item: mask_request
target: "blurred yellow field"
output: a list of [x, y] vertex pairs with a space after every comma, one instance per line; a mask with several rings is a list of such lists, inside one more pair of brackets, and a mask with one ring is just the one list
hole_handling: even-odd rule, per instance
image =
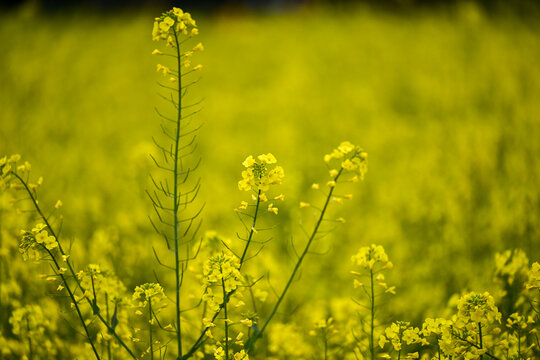
[[[181, 243], [190, 256], [199, 251], [197, 259], [181, 268], [183, 274], [182, 307], [196, 307], [192, 312], [182, 312], [184, 356], [217, 309], [216, 331], [189, 356], [210, 359], [273, 359], [370, 359], [374, 356], [431, 359], [445, 344], [419, 340], [425, 318], [450, 318], [455, 313], [483, 326], [502, 329], [505, 338], [495, 330], [475, 347], [461, 340], [471, 358], [532, 359], [539, 357], [538, 329], [538, 263], [540, 256], [540, 26], [530, 19], [490, 14], [472, 4], [403, 13], [356, 7], [346, 11], [320, 7], [270, 14], [222, 12], [211, 15], [194, 13], [196, 28], [185, 17], [183, 22], [201, 32], [185, 46], [204, 44], [204, 51], [195, 51], [185, 72], [202, 63], [202, 69], [187, 74], [184, 85], [194, 81], [182, 104], [198, 103], [191, 130], [199, 127], [193, 159], [203, 159], [189, 185], [202, 184], [188, 215], [203, 207], [201, 228], [190, 244]], [[159, 265], [156, 255], [172, 264], [175, 259], [149, 220], [158, 218], [147, 193], [155, 194], [150, 175], [166, 177], [153, 163], [162, 155], [153, 142], [172, 143], [161, 131], [159, 113], [175, 118], [175, 110], [158, 94], [168, 94], [157, 82], [177, 86], [157, 63], [174, 68], [174, 59], [152, 55], [153, 49], [171, 49], [152, 40], [153, 10], [108, 15], [82, 12], [43, 14], [24, 8], [0, 15], [0, 36], [4, 48], [0, 60], [0, 153], [4, 190], [0, 194], [0, 359], [134, 358], [124, 349], [129, 346], [136, 357], [177, 359], [174, 273]], [[48, 244], [36, 224], [43, 221], [23, 191], [12, 191], [18, 165], [26, 183], [39, 185], [39, 204], [50, 221], [76, 272], [64, 284], [46, 253], [45, 261], [23, 261], [21, 237]], [[112, 271], [123, 284], [101, 280], [119, 298], [127, 294], [116, 319], [116, 305], [97, 310], [96, 292], [77, 295], [98, 355], [91, 348], [65, 288], [83, 281], [90, 290], [98, 274]], [[374, 263], [385, 277], [379, 277], [374, 340], [369, 340], [369, 288], [363, 276], [373, 270], [358, 249], [382, 244], [385, 255]], [[261, 201], [260, 221], [255, 227], [240, 214], [258, 204], [257, 183], [243, 186], [255, 194], [238, 189], [243, 171], [257, 171], [259, 165], [269, 177], [268, 202]], [[148, 341], [148, 321], [137, 316], [137, 299], [146, 290], [160, 295], [159, 327], [149, 316], [154, 340]], [[341, 158], [323, 159], [334, 150], [355, 162], [350, 171], [360, 177], [368, 166], [364, 181], [339, 183], [332, 197], [333, 160], [341, 173]], [[207, 290], [218, 285], [207, 278], [229, 266], [236, 282], [217, 301]], [[276, 314], [271, 312], [307, 243], [310, 248]], [[252, 296], [230, 302], [230, 326], [220, 318], [237, 286]], [[481, 298], [487, 310], [463, 310], [470, 298]], [[311, 245], [310, 233], [322, 210], [327, 214]], [[202, 265], [222, 252], [219, 271]], [[254, 241], [245, 259], [239, 256], [248, 237]], [[159, 288], [133, 290], [145, 283], [161, 283]], [[268, 330], [255, 337], [269, 315]], [[97, 313], [107, 318], [109, 326], [99, 323]], [[404, 351], [393, 347], [398, 335]], [[465, 339], [478, 330], [466, 328]], [[21, 160], [9, 160], [12, 154], [21, 154]], [[24, 319], [33, 326], [19, 329]], [[110, 328], [114, 314], [118, 329]], [[270, 152], [274, 158], [256, 158]], [[523, 337], [523, 349], [514, 349]], [[236, 268], [251, 275], [236, 275]], [[329, 190], [328, 207], [322, 208]], [[402, 334], [411, 335], [406, 345]]]

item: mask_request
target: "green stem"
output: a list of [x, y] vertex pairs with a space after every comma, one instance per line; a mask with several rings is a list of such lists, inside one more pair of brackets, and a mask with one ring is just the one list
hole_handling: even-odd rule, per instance
[[148, 300], [149, 308], [149, 332], [150, 352], [150, 359], [153, 360], [154, 356], [153, 345], [152, 323], [152, 312], [151, 299]]
[[[482, 349], [483, 347], [483, 341], [482, 330], [482, 326], [480, 322], [478, 322], [479, 336], [479, 349]], [[483, 358], [483, 355], [480, 355], [480, 360], [484, 359]]]
[[[335, 187], [331, 187], [319, 217], [304, 249], [297, 261], [295, 266], [288, 280], [286, 285], [269, 315], [263, 326], [259, 331], [255, 331], [245, 344], [245, 348], [248, 352], [252, 351], [255, 343], [262, 336], [264, 331], [275, 315], [291, 285], [305, 257], [308, 253], [312, 243], [317, 234], [326, 212]], [[342, 168], [333, 180], [337, 182], [344, 168]]]
[[261, 192], [260, 188], [258, 191], [256, 204], [254, 216], [247, 242], [240, 260], [239, 270], [240, 270], [243, 264], [251, 241], [254, 233], [255, 231], [256, 222], [260, 203], [260, 198]]
[[180, 271], [179, 248], [179, 218], [178, 214], [179, 208], [179, 201], [178, 197], [179, 193], [179, 181], [178, 170], [179, 161], [178, 157], [179, 149], [180, 133], [182, 114], [182, 96], [181, 92], [182, 88], [181, 63], [180, 45], [176, 31], [173, 28], [176, 46], [177, 58], [178, 80], [178, 107], [174, 148], [174, 190], [173, 199], [174, 233], [175, 270], [176, 304], [176, 330], [177, 350], [178, 354], [177, 359], [182, 359], [182, 344], [181, 321], [180, 298], [180, 287], [181, 280]]
[[[106, 318], [107, 322], [110, 322], [110, 315], [109, 306], [108, 293], [105, 293], [106, 311]], [[108, 359], [110, 360], [112, 359], [111, 350], [111, 341], [109, 340], [107, 340], [107, 349]]]
[[374, 328], [375, 306], [375, 299], [373, 275], [373, 269], [370, 269], [370, 282], [371, 296], [370, 301], [371, 299], [370, 308], [371, 315], [370, 324], [370, 342], [369, 347], [370, 345], [371, 360], [375, 360], [374, 335]]
[[[227, 304], [225, 303], [223, 308], [224, 312], [224, 316], [225, 336], [225, 356], [226, 360], [230, 359], [229, 358], [229, 340], [228, 329], [229, 331], [228, 319]], [[222, 280], [222, 287], [224, 299], [227, 295], [225, 289], [225, 285], [223, 277]]]
[[[66, 255], [63, 249], [58, 237], [51, 226], [38, 204], [36, 199], [26, 183], [18, 174], [11, 172], [12, 175], [15, 176], [24, 187], [28, 195], [40, 217], [51, 233], [57, 240], [59, 252], [64, 256]], [[87, 336], [89, 342], [97, 359], [101, 359], [94, 344], [82, 315], [78, 304], [75, 300], [74, 295], [64, 275], [59, 273], [60, 276], [70, 297]], [[104, 318], [98, 312], [97, 316], [100, 320], [115, 337], [120, 344], [130, 355], [135, 360], [136, 356]], [[69, 259], [66, 259], [66, 263], [72, 277], [74, 278], [77, 285], [84, 294], [85, 290], [80, 283]], [[60, 270], [60, 265], [52, 253], [52, 252], [45, 248], [53, 260], [56, 270]], [[91, 301], [87, 297], [87, 302], [92, 305]]]
[[[454, 332], [453, 331], [453, 335], [459, 339], [459, 340], [463, 341], [472, 346], [478, 349], [480, 349], [482, 348], [478, 345], [474, 343], [459, 335], [458, 333]], [[496, 360], [500, 360], [499, 358], [493, 355], [488, 352], [484, 353], [491, 358]]]
[[[245, 246], [243, 252], [243, 254], [240, 260], [239, 270], [240, 270], [245, 260], [246, 255], [251, 241], [255, 231], [256, 221], [258, 217], [258, 211], [260, 207], [260, 200], [261, 190], [259, 190], [258, 193], [254, 216], [251, 229]], [[184, 360], [190, 358], [196, 351], [201, 345], [205, 336], [206, 332], [210, 327], [205, 327], [201, 332], [199, 336], [190, 349], [186, 353], [182, 358]], [[227, 293], [222, 304], [220, 306], [219, 310], [214, 314], [212, 318], [213, 323], [224, 307], [229, 301], [235, 290], [230, 291], [232, 292]]]

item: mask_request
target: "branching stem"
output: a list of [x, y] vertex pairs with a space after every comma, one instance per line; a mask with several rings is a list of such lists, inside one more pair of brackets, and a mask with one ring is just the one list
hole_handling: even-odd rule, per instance
[[[28, 185], [18, 174], [11, 172], [12, 175], [22, 184], [38, 214], [53, 236], [57, 239], [58, 249], [62, 256], [66, 256], [66, 254], [62, 247], [57, 235], [51, 226], [47, 218], [43, 213], [37, 202], [35, 197]], [[59, 272], [59, 274], [73, 304], [86, 334], [88, 340], [97, 359], [101, 359], [90, 334], [83, 317], [78, 302], [74, 299], [74, 294], [66, 279], [65, 275]], [[134, 360], [136, 357], [132, 350], [130, 349], [116, 332], [114, 328], [110, 326], [108, 322], [101, 314], [97, 313], [96, 315], [99, 319], [115, 337], [119, 343], [129, 354]], [[76, 282], [77, 285], [84, 294], [85, 290], [80, 283], [69, 258], [66, 258], [66, 262], [69, 272]], [[57, 260], [51, 251], [45, 248], [49, 254], [55, 266], [55, 269], [59, 271], [61, 267]], [[92, 306], [91, 300], [87, 296], [86, 300]]]
[[[335, 187], [331, 187], [327, 196], [323, 207], [311, 235], [308, 240], [301, 255], [300, 255], [284, 289], [283, 290], [265, 322], [259, 331], [254, 331], [246, 343], [245, 348], [248, 352], [252, 352], [255, 342], [260, 338], [261, 338], [265, 330], [275, 315], [278, 309], [285, 297], [297, 273], [315, 238], [326, 213], [331, 198]], [[337, 182], [344, 168], [341, 169], [333, 180]]]

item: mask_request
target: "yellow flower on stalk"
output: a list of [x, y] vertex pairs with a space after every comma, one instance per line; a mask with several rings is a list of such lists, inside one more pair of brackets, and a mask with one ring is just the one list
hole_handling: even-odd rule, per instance
[[374, 269], [375, 265], [380, 265], [381, 269], [388, 268], [391, 263], [388, 259], [388, 257], [383, 247], [379, 245], [372, 244], [371, 246], [364, 247], [360, 248], [357, 254], [351, 257], [354, 264], [366, 269]]
[[157, 283], [146, 283], [136, 287], [133, 294], [132, 298], [134, 305], [142, 308], [147, 305], [148, 301], [152, 301], [152, 305], [156, 304], [165, 298], [164, 292], [162, 286]]
[[[397, 321], [393, 323], [392, 322], [391, 326], [386, 328], [383, 335], [380, 336], [379, 341], [379, 345], [382, 349], [388, 341], [391, 343], [395, 351], [401, 351], [404, 344], [410, 345], [413, 344], [420, 343], [422, 339], [420, 337], [420, 330], [417, 328], [411, 327], [409, 322]], [[415, 358], [413, 352], [410, 358]], [[407, 353], [407, 358], [409, 355]]]
[[496, 307], [494, 298], [487, 292], [480, 294], [473, 292], [467, 294], [460, 298], [458, 303], [457, 326], [463, 326], [466, 324], [471, 322], [476, 324], [480, 322], [483, 326], [487, 326], [495, 322], [500, 322], [501, 314]]
[[278, 213], [278, 208], [273, 206], [273, 203], [270, 203], [268, 207], [268, 211], [275, 214], [276, 216]]
[[[331, 153], [324, 155], [324, 162], [329, 163], [333, 160], [340, 160], [340, 166], [344, 171], [357, 173], [362, 180], [367, 170], [367, 153], [362, 149], [354, 145], [348, 141], [344, 141], [335, 149]], [[332, 170], [331, 170], [331, 176], [333, 177], [338, 174]]]
[[178, 8], [173, 8], [173, 9], [161, 14], [161, 16], [155, 18], [152, 33], [153, 40], [157, 41], [166, 39], [170, 36], [189, 35], [191, 36], [199, 34], [196, 23], [191, 17], [191, 13], [184, 12]]
[[251, 155], [246, 158], [242, 164], [247, 169], [242, 172], [242, 179], [238, 183], [239, 190], [250, 191], [248, 190], [263, 191], [267, 191], [270, 185], [281, 184], [284, 174], [283, 168], [279, 166], [269, 169], [268, 165], [276, 163], [277, 161], [273, 154], [269, 153], [260, 155], [256, 159]]
[[205, 262], [203, 270], [203, 282], [204, 292], [202, 299], [212, 311], [217, 312], [224, 300], [223, 292], [228, 293], [236, 289], [241, 283], [243, 278], [239, 271], [240, 261], [236, 256], [222, 252], [212, 256]]

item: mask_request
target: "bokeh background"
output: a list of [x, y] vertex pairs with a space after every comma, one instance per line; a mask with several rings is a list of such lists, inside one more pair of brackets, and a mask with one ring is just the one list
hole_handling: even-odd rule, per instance
[[[384, 2], [278, 1], [178, 2], [196, 18], [205, 50], [198, 59], [204, 66], [202, 79], [193, 89], [195, 98], [204, 98], [197, 120], [203, 123], [198, 151], [203, 160], [199, 171], [203, 186], [199, 203], [206, 202], [203, 231], [213, 230], [232, 239], [242, 228], [233, 210], [247, 196], [236, 188], [245, 156], [272, 152], [286, 171], [286, 180], [280, 190], [287, 197], [273, 221], [277, 226], [265, 254], [273, 282], [278, 289], [293, 263], [290, 240], [300, 238], [298, 201], [319, 202], [310, 187], [313, 182], [324, 182], [328, 171], [321, 158], [345, 139], [364, 147], [369, 154], [369, 171], [365, 180], [349, 190], [356, 196], [331, 213], [348, 221], [316, 246], [323, 255], [310, 256], [283, 312], [314, 302], [351, 295], [350, 258], [358, 248], [372, 243], [383, 244], [395, 266], [388, 282], [397, 286], [397, 294], [386, 310], [414, 323], [443, 309], [451, 296], [464, 290], [490, 291], [495, 253], [514, 248], [524, 249], [532, 261], [540, 259], [540, 11], [533, 1], [436, 2], [395, 0]], [[157, 239], [147, 218], [152, 209], [144, 191], [149, 187], [148, 174], [153, 167], [148, 155], [155, 151], [150, 137], [159, 133], [159, 122], [153, 106], [165, 107], [160, 99], [151, 32], [153, 18], [172, 4], [165, 2], [17, 2], [2, 2], [0, 18], [0, 154], [19, 153], [32, 164], [33, 175], [45, 178], [40, 194], [42, 204], [63, 200], [64, 238], [74, 239], [77, 261], [112, 267], [129, 288], [154, 278], [146, 269], [157, 266], [149, 245]], [[15, 258], [9, 260], [4, 249], [1, 269], [3, 280], [13, 278], [26, 285], [36, 281]], [[2, 233], [2, 248], [16, 249], [16, 231], [8, 226]], [[18, 296], [30, 299], [39, 295], [27, 287]], [[8, 221], [9, 206], [4, 203], [4, 224]]]

